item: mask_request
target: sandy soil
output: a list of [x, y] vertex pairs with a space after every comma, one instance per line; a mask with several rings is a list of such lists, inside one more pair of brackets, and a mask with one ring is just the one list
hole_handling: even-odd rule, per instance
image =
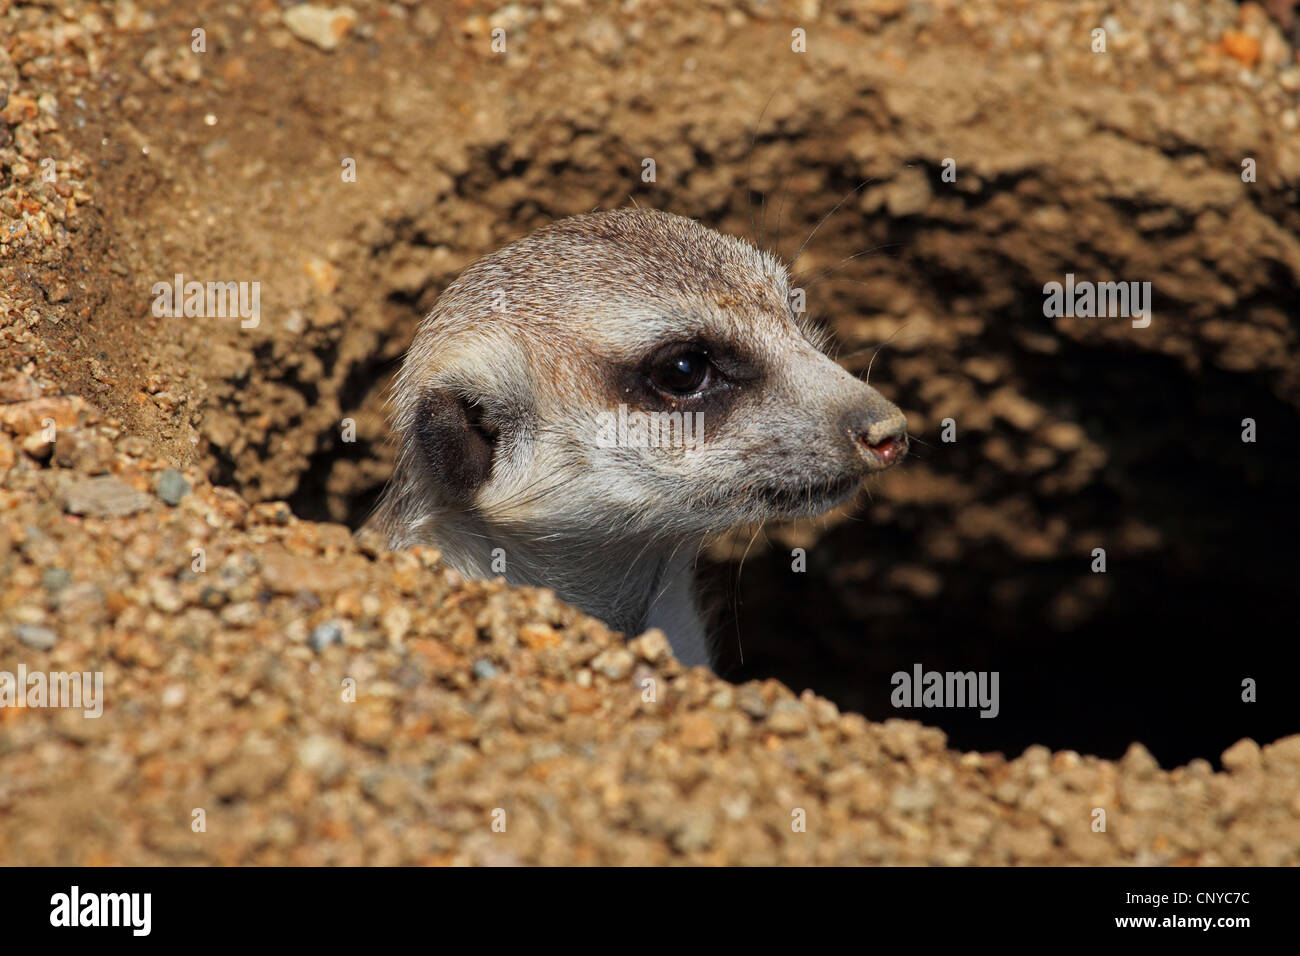
[[[104, 671], [105, 716], [0, 708], [0, 860], [7, 862], [1300, 862], [1299, 721], [1273, 677], [1293, 666], [1290, 563], [1277, 547], [1300, 533], [1300, 343], [1300, 81], [1287, 10], [1232, 5], [929, 3], [646, 5], [612, 13], [581, 3], [510, 4], [487, 19], [457, 5], [354, 2], [317, 37], [310, 17], [277, 3], [0, 3], [0, 669]], [[382, 391], [421, 314], [467, 262], [555, 217], [634, 201], [696, 217], [791, 255], [815, 231], [796, 263], [845, 360], [905, 408], [923, 446], [844, 515], [718, 543], [712, 575], [735, 592], [733, 682], [677, 669], [653, 634], [628, 645], [545, 595], [457, 581], [429, 555], [387, 555], [351, 537], [389, 471]], [[1000, 669], [1012, 703], [998, 720], [932, 715], [948, 732], [890, 718], [888, 674], [919, 659], [942, 669]], [[1069, 273], [1152, 281], [1157, 308], [1151, 329], [1041, 316], [1041, 284]], [[261, 283], [260, 324], [154, 316], [152, 286], [175, 276]], [[809, 574], [789, 574], [788, 548], [810, 547]], [[1239, 443], [1241, 418], [1260, 422], [1260, 445]], [[1241, 678], [1261, 678], [1259, 703], [1240, 702]], [[1088, 572], [1096, 546], [1107, 548], [1111, 572]], [[960, 423], [957, 444], [937, 440], [943, 418]], [[808, 30], [809, 53], [790, 52], [792, 28]], [[489, 51], [494, 27], [507, 30], [507, 54]], [[657, 182], [641, 182], [642, 158], [656, 159]], [[1088, 47], [1102, 23], [1109, 52]]]

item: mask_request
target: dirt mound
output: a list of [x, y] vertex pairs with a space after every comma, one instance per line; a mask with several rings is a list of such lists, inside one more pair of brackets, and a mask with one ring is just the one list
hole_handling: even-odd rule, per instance
[[[0, 344], [5, 584], [0, 661], [104, 671], [112, 717], [100, 732], [51, 712], [1, 710], [0, 743], [25, 769], [4, 780], [5, 860], [97, 860], [624, 859], [796, 860], [1294, 862], [1295, 738], [1265, 749], [1238, 744], [1226, 775], [1207, 764], [1242, 736], [1266, 742], [1300, 729], [1271, 676], [1300, 663], [1288, 641], [1290, 566], [1276, 550], [1299, 533], [1300, 425], [1300, 68], [1283, 32], [1255, 6], [956, 3], [628, 8], [511, 5], [486, 18], [426, 5], [363, 3], [321, 23], [270, 4], [65, 3], [56, 9], [0, 2], [7, 37], [0, 47]], [[535, 596], [453, 583], [415, 559], [364, 553], [349, 541], [389, 472], [383, 389], [421, 314], [472, 259], [556, 217], [632, 201], [689, 215], [792, 256], [812, 306], [833, 329], [842, 359], [907, 410], [918, 452], [844, 515], [718, 543], [713, 577], [735, 595], [726, 634], [742, 689], [633, 654], [662, 684], [661, 706], [643, 705], [640, 684], [587, 665], [610, 641], [603, 629]], [[940, 732], [837, 715], [827, 700], [793, 696], [770, 677], [876, 719], [892, 716], [890, 674], [919, 662], [944, 670], [999, 670], [1007, 700], [998, 720], [934, 714], [957, 748], [1027, 753], [1016, 761], [945, 751]], [[1151, 323], [1044, 315], [1044, 285], [1067, 278], [1151, 283]], [[259, 284], [257, 318], [159, 315], [159, 291], [184, 281]], [[69, 514], [69, 484], [115, 474], [152, 499], [137, 515]], [[482, 814], [507, 803], [524, 808], [529, 836], [503, 850]], [[173, 511], [152, 500], [164, 458], [196, 489]], [[217, 807], [238, 825], [221, 843], [188, 831], [193, 807]], [[409, 855], [377, 821], [383, 812], [421, 830]], [[78, 845], [96, 827], [96, 799], [127, 827]], [[88, 490], [90, 506], [139, 503], [122, 489]], [[815, 841], [788, 832], [794, 807], [808, 809]], [[206, 576], [186, 577], [200, 537], [212, 558]], [[1111, 834], [1092, 833], [1090, 810], [1110, 807]], [[228, 590], [203, 598], [218, 567], [232, 569]], [[148, 767], [135, 792], [109, 797], [117, 782]], [[359, 681], [356, 704], [337, 700], [343, 674]], [[808, 572], [790, 572], [792, 547], [808, 548]], [[1244, 679], [1260, 683], [1259, 702], [1242, 703]], [[1106, 549], [1107, 574], [1092, 573], [1094, 548]], [[324, 588], [346, 567], [359, 583]], [[357, 737], [358, 714], [384, 728]], [[56, 796], [78, 776], [86, 794]]]
[[281, 502], [255, 505], [152, 457], [139, 439], [118, 438], [75, 400], [39, 398], [5, 406], [5, 425], [19, 438], [31, 416], [57, 415], [66, 423], [57, 446], [99, 450], [41, 470], [0, 435], [0, 460], [17, 458], [0, 493], [0, 544], [5, 582], [0, 660], [29, 674], [99, 672], [103, 685], [61, 706], [0, 708], [0, 860], [29, 864], [784, 863], [1300, 863], [1300, 735], [1263, 748], [1246, 739], [1223, 756], [1231, 772], [1215, 774], [1203, 759], [1168, 774], [1139, 743], [1118, 764], [1035, 745], [1018, 758], [946, 750], [942, 732], [898, 719], [875, 725], [807, 691], [798, 697], [776, 680], [733, 685], [700, 670], [682, 671], [657, 630], [629, 642], [541, 592], [461, 580], [429, 551], [383, 552], [355, 539], [343, 526], [298, 521]]

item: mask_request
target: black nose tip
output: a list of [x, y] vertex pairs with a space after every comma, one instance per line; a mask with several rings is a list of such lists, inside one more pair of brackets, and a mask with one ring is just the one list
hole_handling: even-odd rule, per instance
[[847, 426], [848, 434], [869, 468], [882, 469], [897, 463], [906, 455], [908, 447], [907, 422], [902, 413], [897, 412], [886, 416], [872, 416], [850, 417]]

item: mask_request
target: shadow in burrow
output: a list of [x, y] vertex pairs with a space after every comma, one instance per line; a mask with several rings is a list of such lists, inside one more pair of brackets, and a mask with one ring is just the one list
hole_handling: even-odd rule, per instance
[[[734, 565], [714, 565], [708, 575], [716, 586], [730, 589], [736, 622], [720, 629], [729, 680], [776, 677], [796, 689], [807, 687], [869, 718], [906, 717], [941, 727], [955, 748], [1016, 754], [1032, 743], [1114, 758], [1139, 740], [1168, 768], [1200, 756], [1216, 764], [1223, 749], [1245, 736], [1263, 743], [1300, 731], [1300, 715], [1286, 686], [1300, 659], [1292, 634], [1292, 548], [1300, 529], [1294, 490], [1300, 486], [1300, 416], [1255, 381], [1211, 369], [1194, 376], [1166, 357], [1068, 345], [1052, 358], [1018, 356], [1030, 397], [1083, 426], [1109, 457], [1098, 481], [1062, 501], [1033, 501], [1042, 514], [1064, 516], [1072, 528], [1113, 529], [1127, 514], [1158, 530], [1158, 545], [1141, 551], [1109, 550], [1105, 586], [1082, 620], [1064, 625], [1052, 608], [1062, 594], [1087, 591], [1090, 556], [1027, 561], [997, 543], [970, 547], [955, 560], [937, 565], [920, 546], [926, 526], [952, 517], [908, 506], [877, 527], [864, 517], [832, 528], [809, 553], [806, 573], [793, 573], [788, 551], [774, 548], [748, 558], [737, 583]], [[999, 672], [1000, 713], [983, 719], [976, 709], [898, 709], [890, 702], [895, 672], [911, 673], [918, 663], [926, 670]], [[937, 595], [923, 598], [887, 584], [888, 570], [901, 564], [926, 566], [942, 582]], [[945, 445], [932, 439], [925, 450], [929, 467], [961, 476], [965, 461], [945, 469]], [[1254, 445], [1240, 441], [1241, 419], [1255, 418], [1260, 438]], [[1243, 701], [1243, 679], [1256, 681], [1257, 701]], [[865, 562], [869, 570], [847, 580], [843, 570]]]

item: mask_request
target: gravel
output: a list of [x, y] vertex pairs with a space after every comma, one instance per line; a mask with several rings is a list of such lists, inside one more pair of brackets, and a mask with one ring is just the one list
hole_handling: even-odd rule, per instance
[[[1300, 735], [1262, 747], [1246, 739], [1224, 753], [1225, 773], [1200, 760], [1166, 773], [1138, 743], [1119, 763], [1035, 746], [1018, 757], [949, 751], [942, 732], [908, 721], [871, 722], [771, 680], [733, 686], [700, 669], [682, 669], [654, 630], [627, 643], [542, 590], [511, 590], [497, 582], [465, 582], [428, 550], [388, 554], [336, 525], [299, 521], [278, 504], [251, 504], [192, 470], [183, 477], [193, 490], [165, 511], [66, 510], [51, 503], [89, 478], [18, 450], [0, 477], [0, 560], [6, 584], [0, 614], [0, 662], [6, 670], [102, 672], [105, 709], [97, 720], [68, 709], [0, 708], [0, 862], [29, 864], [786, 863], [1031, 863], [1300, 864]], [[171, 465], [143, 455], [91, 408], [74, 429], [97, 434], [113, 449], [108, 466], [115, 491], [150, 488]], [[0, 431], [0, 447], [13, 450], [24, 436]], [[1091, 829], [1095, 808], [1106, 809], [1106, 833]], [[193, 830], [194, 810], [205, 810], [206, 829]], [[497, 812], [505, 812], [505, 833], [492, 829]]]
[[[681, 668], [658, 631], [625, 640], [541, 591], [463, 580], [427, 549], [391, 554], [334, 523], [300, 521], [283, 501], [253, 501], [209, 478], [275, 495], [294, 490], [311, 461], [283, 446], [309, 448], [340, 416], [328, 404], [373, 354], [342, 333], [373, 337], [383, 314], [354, 322], [358, 299], [335, 303], [329, 267], [306, 272], [314, 298], [296, 319], [337, 368], [271, 341], [260, 364], [224, 341], [209, 351], [212, 402], [166, 341], [151, 356], [98, 321], [99, 307], [149, 252], [99, 246], [95, 170], [151, 151], [159, 166], [138, 180], [183, 188], [184, 171], [165, 166], [166, 137], [148, 142], [125, 123], [100, 139], [70, 134], [95, 118], [81, 101], [108, 82], [106, 50], [168, 22], [165, 3], [18, 5], [0, 0], [7, 33], [0, 64], [0, 304], [0, 701], [10, 672], [103, 674], [103, 716], [68, 708], [0, 706], [0, 864], [286, 864], [1300, 864], [1300, 736], [1228, 747], [1219, 773], [1202, 759], [1165, 771], [1139, 742], [1118, 762], [1035, 745], [1018, 755], [952, 751], [941, 731], [909, 721], [874, 722], [771, 680], [732, 685], [704, 671]], [[1206, 48], [1194, 23], [1139, 29], [1143, 12], [1121, 10], [1111, 43], [1132, 62], [1166, 61], [1216, 104], [1182, 119], [1204, 139], [1199, 117], [1248, 115], [1231, 100], [1247, 88], [1263, 105], [1269, 129], [1294, 129], [1300, 73], [1257, 14], [1217, 2], [1205, 15], [1221, 42]], [[874, 36], [903, 16], [918, 49], [938, 30], [971, 34], [1008, 57], [1049, 56], [1059, 71], [1087, 75], [1096, 62], [1052, 3], [1028, 12], [1008, 34], [1003, 5], [971, 2], [926, 23], [926, 4], [878, 3], [846, 11], [847, 25]], [[411, 208], [420, 221], [477, 237], [396, 263], [392, 288], [343, 282], [374, 302], [412, 296], [448, 278], [476, 248], [501, 238], [482, 225], [492, 210], [419, 206], [419, 196], [468, 177], [473, 155], [451, 145], [429, 161], [439, 188], [412, 174], [367, 241], [384, 248]], [[238, 20], [323, 62], [316, 45], [338, 62], [398, 7], [358, 2], [340, 18], [313, 3]], [[179, 103], [206, 82], [223, 98], [249, 63], [199, 61], [170, 38], [120, 69]], [[543, 44], [563, 10], [549, 3], [447, 22], [409, 13], [418, 42], [478, 43], [500, 21], [516, 42]], [[1090, 449], [1076, 426], [1047, 419], [1012, 391], [995, 389], [980, 408], [1067, 456]], [[1232, 362], [1278, 370], [1280, 395], [1296, 393], [1287, 348], [1224, 337]], [[596, 20], [580, 25], [582, 44], [608, 63], [634, 55], [628, 32]], [[869, 200], [902, 216], [917, 204], [917, 184], [901, 177]], [[1001, 372], [987, 361], [950, 371], [956, 395], [972, 380], [995, 385]], [[195, 208], [164, 229], [141, 227], [184, 245], [184, 220], [219, 235]], [[121, 113], [147, 129], [149, 100], [137, 89], [122, 97]], [[770, 26], [766, 4], [744, 4], [728, 15]], [[322, 392], [316, 407], [267, 376]], [[343, 242], [336, 260], [363, 259], [369, 246]], [[37, 182], [41, 157], [56, 156], [54, 183]], [[899, 582], [921, 592], [933, 585], [915, 568]], [[713, 26], [684, 18], [672, 42]], [[78, 261], [110, 278], [90, 292]], [[392, 100], [372, 108], [410, 116], [395, 87]], [[268, 234], [266, 262], [283, 255], [280, 235]], [[351, 462], [356, 486], [383, 476]], [[563, 158], [584, 162], [581, 144], [562, 143]], [[220, 161], [221, 137], [213, 136], [207, 157]], [[1106, 810], [1106, 830], [1093, 830], [1096, 809]]]

